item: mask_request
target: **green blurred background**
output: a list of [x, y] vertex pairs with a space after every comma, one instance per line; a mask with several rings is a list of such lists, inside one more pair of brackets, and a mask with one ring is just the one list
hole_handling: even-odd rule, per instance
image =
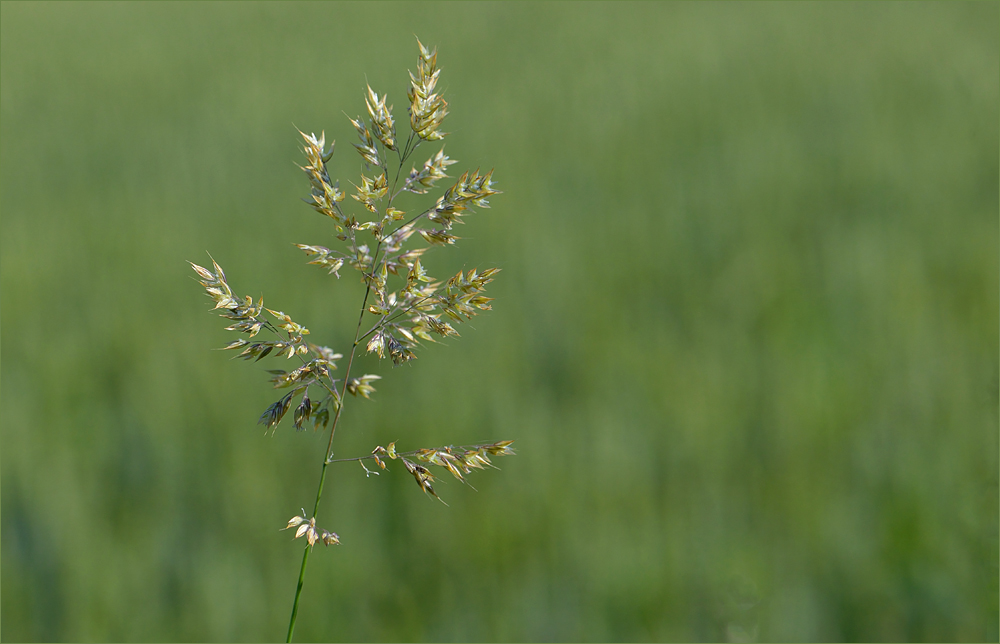
[[330, 174], [356, 183], [360, 165], [347, 118], [362, 113], [365, 82], [388, 95], [403, 126], [408, 69], [416, 69], [416, 36], [439, 49], [453, 171], [494, 167], [502, 194], [461, 229], [461, 245], [429, 254], [426, 265], [436, 277], [473, 267], [501, 266], [494, 311], [463, 327], [463, 338], [422, 350], [416, 363], [394, 369], [366, 358], [360, 368], [385, 375], [374, 402], [349, 401], [335, 445], [337, 456], [359, 455], [395, 439], [401, 448], [513, 438], [520, 453], [473, 477], [477, 492], [451, 481], [438, 487], [450, 508], [424, 497], [401, 467], [368, 480], [354, 463], [336, 466], [329, 475], [319, 523], [340, 533], [344, 545], [312, 554], [296, 634], [298, 640], [498, 641], [631, 640], [994, 640], [998, 638], [998, 4], [811, 4], [32, 4], [2, 3], [2, 271], [2, 640], [276, 640], [284, 637], [303, 547], [279, 527], [313, 499], [325, 437], [282, 427], [264, 437], [256, 418], [276, 397], [262, 371], [277, 364], [232, 362], [212, 349], [230, 340], [185, 261], [219, 260], [237, 291], [264, 296], [337, 350], [349, 345], [363, 289], [351, 271], [339, 282], [306, 263], [292, 242], [332, 245], [331, 223], [308, 208], [296, 127], [340, 140]]

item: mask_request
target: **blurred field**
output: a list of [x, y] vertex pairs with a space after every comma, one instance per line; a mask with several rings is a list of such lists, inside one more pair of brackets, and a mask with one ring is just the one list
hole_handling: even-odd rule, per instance
[[0, 287], [2, 291], [2, 620], [3, 641], [267, 641], [284, 637], [302, 548], [278, 527], [313, 499], [325, 438], [282, 425], [274, 437], [263, 437], [255, 419], [275, 398], [263, 369], [209, 350], [230, 340], [186, 264], [214, 254], [236, 288], [290, 313], [335, 349], [348, 345], [363, 288], [351, 273], [338, 282], [306, 263], [292, 242], [330, 244], [332, 228], [306, 205], [295, 126], [340, 141], [330, 174], [355, 182], [360, 166], [347, 118], [362, 113], [364, 83], [388, 94], [403, 126], [407, 68], [415, 69], [416, 41], [436, 46], [452, 113], [446, 124], [453, 171], [495, 167], [502, 195], [468, 220], [460, 247], [429, 254], [427, 268], [438, 277], [471, 267], [501, 266], [494, 311], [401, 369], [361, 362], [386, 376], [373, 403], [349, 401], [335, 447], [338, 457], [361, 454], [395, 439], [402, 448], [514, 438], [520, 454], [473, 478], [478, 493], [453, 482], [439, 487], [450, 508], [424, 497], [402, 469], [368, 480], [354, 463], [331, 470], [319, 522], [339, 532], [344, 545], [312, 555], [295, 638], [301, 641], [645, 641], [650, 640], [977, 641], [998, 639], [998, 76], [997, 3], [675, 4], [60, 4], [3, 2], [0, 19]]

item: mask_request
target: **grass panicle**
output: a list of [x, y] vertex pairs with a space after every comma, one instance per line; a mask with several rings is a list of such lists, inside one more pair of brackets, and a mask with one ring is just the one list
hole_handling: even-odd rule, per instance
[[[364, 291], [353, 343], [348, 349], [342, 377], [334, 377], [345, 355], [307, 341], [309, 330], [282, 311], [264, 307], [263, 298], [235, 295], [222, 268], [212, 259], [212, 268], [190, 264], [227, 325], [225, 329], [246, 335], [221, 348], [239, 352], [233, 357], [256, 361], [269, 357], [295, 362], [292, 368], [268, 369], [274, 388], [290, 390], [261, 413], [258, 423], [272, 434], [292, 409], [292, 426], [301, 431], [311, 421], [314, 431], [329, 431], [313, 512], [293, 516], [282, 530], [295, 529], [295, 537], [306, 540], [287, 636], [292, 641], [309, 553], [315, 544], [340, 545], [340, 536], [316, 525], [327, 467], [334, 462], [358, 461], [368, 476], [386, 469], [386, 460], [400, 460], [424, 493], [438, 499], [431, 467], [441, 468], [465, 484], [471, 471], [494, 467], [490, 457], [514, 454], [510, 440], [457, 447], [450, 446], [397, 453], [394, 442], [357, 458], [331, 459], [332, 445], [347, 395], [371, 399], [378, 374], [351, 375], [358, 348], [399, 365], [413, 360], [420, 345], [460, 334], [455, 326], [492, 307], [485, 290], [500, 268], [470, 269], [443, 281], [430, 276], [422, 260], [431, 247], [453, 245], [460, 239], [451, 230], [475, 209], [489, 208], [489, 198], [500, 193], [493, 185], [493, 172], [466, 171], [427, 208], [410, 214], [393, 205], [400, 192], [423, 196], [434, 190], [456, 161], [445, 155], [443, 146], [404, 175], [403, 168], [424, 142], [440, 141], [447, 135], [439, 129], [448, 113], [448, 104], [435, 89], [440, 76], [436, 50], [428, 50], [420, 41], [416, 75], [410, 71], [409, 106], [410, 131], [403, 141], [397, 133], [392, 105], [369, 86], [365, 97], [368, 119], [348, 117], [361, 142], [353, 144], [365, 166], [351, 196], [362, 208], [345, 209], [347, 193], [329, 176], [327, 165], [334, 153], [334, 142], [327, 146], [325, 134], [302, 134], [310, 192], [305, 201], [316, 211], [332, 220], [341, 248], [296, 243], [314, 265], [339, 278], [347, 268], [358, 272]], [[366, 468], [365, 461], [373, 461], [377, 469]], [[422, 239], [428, 246], [413, 245]]]

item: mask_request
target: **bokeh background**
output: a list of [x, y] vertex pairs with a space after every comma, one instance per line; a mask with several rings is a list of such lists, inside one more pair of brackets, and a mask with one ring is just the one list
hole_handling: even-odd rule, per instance
[[338, 281], [309, 265], [292, 243], [334, 244], [330, 223], [299, 200], [308, 192], [295, 127], [340, 141], [330, 174], [355, 183], [361, 166], [346, 116], [362, 114], [365, 82], [388, 95], [403, 126], [408, 69], [416, 69], [416, 36], [439, 48], [453, 171], [494, 167], [502, 194], [461, 229], [462, 243], [427, 256], [430, 273], [446, 277], [461, 268], [501, 266], [494, 310], [400, 369], [365, 358], [360, 369], [385, 375], [373, 402], [350, 400], [334, 447], [338, 456], [358, 455], [395, 439], [402, 448], [514, 438], [520, 454], [473, 478], [478, 492], [451, 481], [438, 486], [450, 508], [424, 496], [401, 467], [369, 480], [354, 463], [332, 468], [319, 517], [344, 543], [312, 555], [295, 637], [307, 641], [998, 640], [998, 17], [997, 3], [673, 4], [2, 3], [2, 34], [2, 255], [2, 640], [264, 641], [284, 638], [303, 545], [279, 528], [313, 499], [325, 437], [282, 425], [272, 438], [254, 423], [275, 396], [263, 369], [210, 350], [231, 340], [185, 261], [220, 261], [235, 288], [291, 313], [334, 349], [348, 346], [363, 290], [352, 271]]

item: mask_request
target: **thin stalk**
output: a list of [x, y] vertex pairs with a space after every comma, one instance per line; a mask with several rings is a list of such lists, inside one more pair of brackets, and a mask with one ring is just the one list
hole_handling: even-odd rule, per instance
[[[366, 290], [347, 367], [345, 372], [340, 400], [335, 416], [332, 423], [330, 437], [323, 461], [312, 518], [317, 516], [325, 479], [326, 472], [330, 459], [332, 444], [339, 419], [346, 401], [347, 386], [351, 369], [359, 341], [360, 331], [369, 294], [371, 289], [370, 284]], [[291, 642], [297, 616], [299, 600], [303, 586], [306, 568], [311, 546], [307, 545], [304, 550], [302, 562], [290, 619], [286, 643]]]
[[[296, 593], [291, 615], [289, 627], [287, 635], [286, 643], [291, 643], [298, 610], [298, 602], [304, 582], [304, 578], [309, 554], [311, 547], [306, 545], [300, 570], [300, 574], [298, 580]], [[325, 471], [325, 463], [324, 468]]]
[[[366, 310], [367, 300], [371, 292], [371, 281], [368, 280], [355, 335], [343, 381], [339, 404], [332, 423], [330, 435], [322, 466], [312, 518], [317, 517], [324, 484], [327, 467], [331, 460], [332, 445], [339, 419], [346, 401], [346, 395], [351, 369], [358, 345], [362, 338], [361, 333], [361, 327]], [[298, 607], [311, 546], [307, 545], [304, 550], [302, 562], [289, 624], [286, 642], [291, 643], [297, 616]], [[417, 146], [409, 147], [413, 137], [412, 133], [406, 144], [406, 149], [401, 156], [399, 165], [393, 183], [393, 189], [397, 183], [402, 166], [408, 156]], [[379, 241], [373, 254], [372, 263], [371, 279], [374, 280], [375, 271], [378, 264], [382, 241]], [[430, 209], [413, 218], [407, 224], [411, 223], [430, 212]], [[391, 194], [386, 207], [390, 206], [396, 194]], [[382, 171], [388, 174], [387, 168], [383, 167]], [[340, 212], [339, 204], [335, 204], [336, 209]], [[356, 242], [352, 235], [352, 240], [356, 246]]]

